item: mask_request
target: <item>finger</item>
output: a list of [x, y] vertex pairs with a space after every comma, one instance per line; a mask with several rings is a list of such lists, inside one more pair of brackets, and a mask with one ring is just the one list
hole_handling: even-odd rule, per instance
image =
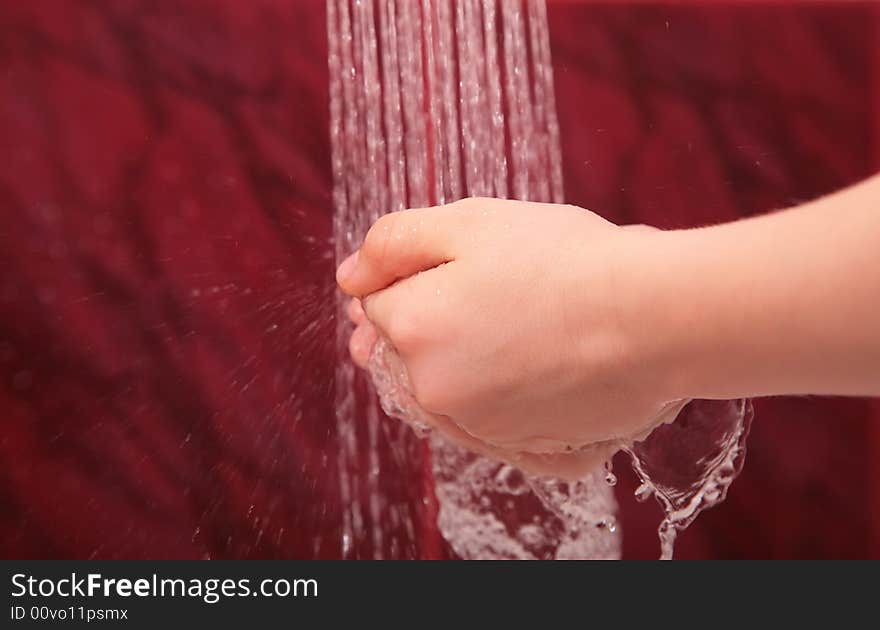
[[349, 351], [353, 361], [357, 366], [363, 369], [367, 368], [372, 350], [377, 338], [377, 332], [374, 326], [370, 323], [365, 321], [355, 329], [349, 341]]
[[469, 214], [464, 209], [478, 203], [473, 200], [448, 205], [390, 213], [381, 217], [369, 230], [361, 248], [342, 263], [337, 271], [337, 281], [343, 291], [353, 296], [365, 296], [389, 286], [399, 279], [408, 277], [416, 273], [439, 265], [454, 259], [456, 251], [456, 244], [466, 230]]
[[425, 322], [425, 315], [433, 312], [448, 301], [454, 272], [458, 271], [454, 262], [441, 267], [422, 272], [416, 276], [405, 279], [387, 288], [372, 294], [362, 300], [362, 306], [368, 319], [389, 339], [399, 351], [404, 352], [409, 342], [419, 338], [424, 334]]
[[359, 299], [353, 297], [349, 302], [346, 308], [347, 315], [354, 324], [358, 325], [366, 320], [366, 315]]

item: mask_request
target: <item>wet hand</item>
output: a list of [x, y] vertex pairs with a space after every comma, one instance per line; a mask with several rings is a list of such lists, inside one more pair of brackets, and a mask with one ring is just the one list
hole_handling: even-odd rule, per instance
[[363, 367], [378, 334], [388, 337], [404, 361], [417, 402], [429, 413], [436, 428], [476, 451], [482, 449], [502, 458], [553, 455], [555, 465], [562, 455], [586, 447], [592, 463], [619, 442], [640, 435], [677, 412], [677, 404], [664, 396], [662, 371], [640, 350], [650, 322], [633, 315], [641, 249], [651, 232], [623, 229], [586, 210], [570, 206], [470, 198], [443, 207], [409, 210], [384, 216], [371, 228], [361, 249], [341, 265], [336, 278], [344, 291], [363, 300], [353, 303], [349, 314], [358, 325], [349, 345], [354, 360]]

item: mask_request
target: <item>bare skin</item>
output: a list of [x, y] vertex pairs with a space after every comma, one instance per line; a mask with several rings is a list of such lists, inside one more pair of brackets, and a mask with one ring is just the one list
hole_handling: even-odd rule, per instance
[[573, 476], [610, 454], [612, 444], [639, 436], [676, 413], [681, 401], [692, 398], [731, 398], [785, 394], [880, 395], [880, 176], [797, 208], [723, 225], [680, 231], [621, 228], [586, 210], [570, 206], [471, 198], [445, 206], [388, 214], [373, 225], [360, 250], [341, 265], [336, 276], [342, 289], [355, 298], [348, 313], [357, 326], [349, 347], [354, 361], [364, 367], [378, 333], [390, 338], [407, 367], [417, 401], [430, 413], [437, 429], [473, 449], [550, 472]]

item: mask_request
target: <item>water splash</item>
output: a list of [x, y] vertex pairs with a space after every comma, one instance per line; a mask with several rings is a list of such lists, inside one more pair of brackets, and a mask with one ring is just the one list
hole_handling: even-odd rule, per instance
[[731, 484], [741, 470], [745, 459], [746, 441], [754, 413], [749, 400], [718, 401], [698, 400], [690, 403], [679, 415], [675, 422], [659, 426], [644, 440], [625, 448], [642, 483], [635, 491], [636, 500], [643, 501], [653, 495], [663, 509], [665, 516], [658, 529], [661, 546], [661, 559], [671, 559], [677, 533], [685, 529], [704, 510], [719, 504], [724, 500]]
[[508, 464], [500, 463], [461, 449], [435, 433], [430, 436], [437, 496], [441, 506], [438, 525], [445, 538], [459, 556], [466, 558], [495, 559], [616, 559], [620, 556], [621, 538], [615, 523], [616, 501], [598, 471], [574, 482], [531, 476]]

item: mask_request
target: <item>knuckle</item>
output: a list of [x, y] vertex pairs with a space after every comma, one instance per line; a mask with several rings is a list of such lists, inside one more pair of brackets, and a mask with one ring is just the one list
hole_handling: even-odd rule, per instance
[[479, 207], [487, 201], [485, 198], [475, 197], [465, 197], [452, 203], [451, 205], [458, 209], [465, 210], [473, 210]]
[[484, 206], [493, 202], [494, 201], [492, 198], [488, 197], [475, 196], [467, 198], [468, 203], [475, 207], [479, 207]]

